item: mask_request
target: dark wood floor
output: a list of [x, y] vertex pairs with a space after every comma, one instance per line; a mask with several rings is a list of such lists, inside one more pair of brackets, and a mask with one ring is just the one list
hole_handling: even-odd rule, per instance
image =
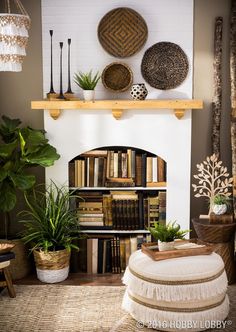
[[[122, 286], [122, 275], [120, 274], [109, 274], [93, 275], [89, 275], [85, 273], [70, 273], [68, 279], [58, 284], [67, 285], [74, 285], [103, 286]], [[39, 285], [44, 284], [38, 280], [36, 276], [36, 274], [32, 274], [22, 279], [14, 281], [14, 284], [23, 285]]]

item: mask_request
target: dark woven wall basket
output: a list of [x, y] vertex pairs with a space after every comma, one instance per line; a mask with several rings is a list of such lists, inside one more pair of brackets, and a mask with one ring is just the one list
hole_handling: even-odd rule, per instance
[[187, 57], [183, 50], [176, 44], [168, 42], [161, 42], [155, 44], [148, 49], [145, 53], [142, 60], [141, 69], [142, 75], [146, 82], [150, 84], [152, 87], [163, 90], [171, 89], [175, 88], [181, 84], [186, 79], [188, 72], [189, 66]]
[[128, 57], [138, 52], [143, 46], [147, 40], [148, 30], [146, 23], [140, 14], [133, 10], [133, 9], [123, 7], [110, 10], [101, 20], [98, 27], [98, 38], [102, 46], [107, 52], [115, 57], [123, 58]]
[[132, 84], [133, 79], [133, 75], [131, 69], [125, 64], [117, 62], [115, 62], [110, 64], [103, 70], [102, 77], [102, 82], [105, 88], [115, 92], [122, 92], [128, 90]]

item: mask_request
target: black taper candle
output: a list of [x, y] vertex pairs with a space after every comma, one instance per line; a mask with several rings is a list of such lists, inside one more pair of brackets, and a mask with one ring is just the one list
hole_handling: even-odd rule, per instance
[[50, 82], [51, 80], [50, 85], [50, 92], [48, 93], [55, 93], [53, 86], [53, 55], [52, 44], [53, 30], [49, 30], [51, 41], [51, 69]]
[[61, 42], [59, 43], [60, 47], [60, 95], [59, 93], [58, 99], [66, 99], [63, 94], [63, 90], [62, 77], [62, 56], [63, 42]]
[[71, 84], [70, 69], [70, 51], [71, 39], [68, 39], [68, 88], [66, 92], [67, 93], [73, 93], [71, 89]]

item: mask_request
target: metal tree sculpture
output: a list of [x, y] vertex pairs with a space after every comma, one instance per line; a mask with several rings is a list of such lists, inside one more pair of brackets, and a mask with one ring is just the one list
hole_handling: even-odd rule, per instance
[[214, 198], [217, 194], [228, 197], [231, 196], [231, 192], [229, 192], [229, 188], [232, 187], [233, 177], [229, 178], [229, 174], [226, 167], [222, 166], [222, 161], [219, 161], [217, 156], [214, 154], [211, 156], [206, 158], [206, 160], [201, 163], [196, 165], [199, 172], [198, 174], [194, 175], [194, 178], [198, 180], [199, 185], [192, 184], [195, 193], [196, 191], [195, 197], [206, 197], [209, 201], [210, 205], [209, 212], [209, 216], [212, 211], [212, 205]]

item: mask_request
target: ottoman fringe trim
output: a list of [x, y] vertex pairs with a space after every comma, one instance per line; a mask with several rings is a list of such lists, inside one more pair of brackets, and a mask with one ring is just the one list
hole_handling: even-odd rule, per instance
[[137, 276], [137, 273], [133, 274], [129, 268], [127, 268], [124, 275], [123, 279], [123, 283], [127, 285], [131, 292], [136, 294], [142, 297], [159, 300], [168, 301], [178, 301], [197, 300], [208, 299], [219, 294], [226, 293], [227, 287], [227, 278], [226, 274], [224, 270], [222, 270], [213, 277], [201, 279], [201, 283], [198, 283], [199, 280], [194, 280], [197, 282], [190, 282], [189, 284], [183, 283], [180, 281], [174, 281], [171, 283], [163, 281], [163, 284], [157, 284], [158, 281], [143, 277], [144, 276]]
[[179, 312], [187, 312], [185, 313], [194, 312], [204, 311], [207, 310], [212, 309], [219, 306], [220, 305], [225, 301], [226, 296], [220, 301], [216, 303], [206, 306], [202, 307], [190, 308], [173, 308], [155, 305], [148, 303], [144, 302], [127, 292], [130, 299], [139, 304], [152, 309], [164, 311]]
[[[164, 311], [151, 308], [142, 305], [136, 302], [129, 298], [127, 291], [123, 299], [122, 308], [129, 313], [132, 317], [138, 321], [141, 321], [144, 325], [148, 326], [151, 322], [152, 326], [156, 325], [156, 329], [160, 330], [171, 331], [176, 331], [175, 325], [178, 323], [181, 323], [179, 331], [186, 331], [186, 329], [181, 328], [184, 322], [194, 322], [194, 326], [189, 329], [192, 331], [201, 331], [206, 329], [205, 323], [212, 321], [223, 321], [227, 317], [229, 310], [229, 302], [227, 294], [224, 301], [224, 302], [216, 307], [204, 311], [190, 312], [191, 313], [183, 312], [178, 312]], [[164, 321], [165, 327], [161, 325]]]
[[204, 283], [216, 279], [224, 273], [224, 268], [221, 270], [216, 274], [210, 277], [200, 279], [190, 280], [159, 280], [150, 278], [139, 274], [133, 270], [129, 267], [129, 271], [136, 277], [145, 281], [157, 284], [166, 285], [187, 285], [191, 284]]

